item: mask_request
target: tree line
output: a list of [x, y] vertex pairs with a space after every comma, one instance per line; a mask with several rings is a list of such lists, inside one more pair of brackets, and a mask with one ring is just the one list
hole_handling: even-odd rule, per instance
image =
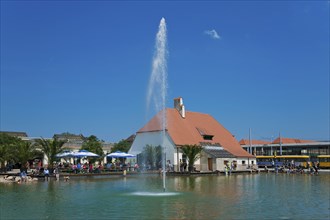
[[[26, 168], [25, 166], [28, 162], [37, 158], [44, 158], [44, 154], [48, 159], [48, 167], [53, 168], [54, 162], [60, 159], [55, 156], [63, 151], [68, 150], [65, 146], [66, 140], [61, 140], [55, 137], [52, 139], [46, 139], [42, 138], [31, 141], [25, 141], [17, 137], [11, 136], [5, 133], [0, 133], [0, 165], [1, 169], [5, 169], [7, 164], [16, 164], [21, 168]], [[81, 146], [81, 150], [86, 150], [98, 154], [101, 158], [91, 159], [91, 162], [95, 162], [95, 160], [101, 160], [105, 156], [104, 152], [102, 148], [102, 140], [98, 139], [95, 135], [92, 135], [86, 138], [85, 138]], [[119, 150], [124, 152], [128, 151], [130, 147], [130, 143], [124, 140], [123, 140], [113, 145], [115, 146], [110, 150], [113, 152]]]
[[[42, 138], [34, 140], [34, 142], [28, 141], [24, 141], [19, 138], [11, 136], [5, 133], [0, 133], [0, 165], [1, 169], [5, 169], [7, 164], [17, 164], [22, 168], [26, 168], [25, 166], [28, 162], [37, 158], [43, 158], [45, 154], [48, 159], [48, 167], [53, 169], [54, 162], [59, 160], [56, 155], [66, 150], [65, 145], [67, 141], [61, 140], [55, 137], [52, 139], [46, 139]], [[161, 167], [162, 153], [162, 148], [159, 146], [154, 147], [154, 146], [147, 145], [138, 157], [139, 161], [151, 166], [151, 169], [158, 169]], [[94, 134], [84, 139], [80, 150], [86, 150], [97, 154], [101, 157], [89, 160], [93, 163], [97, 160], [101, 160], [105, 155], [102, 146], [102, 140], [98, 139]], [[199, 157], [203, 147], [196, 145], [185, 145], [180, 147], [182, 153], [186, 155], [188, 162], [188, 167], [189, 171], [192, 171], [194, 163]], [[126, 140], [121, 140], [112, 147], [109, 153], [117, 151], [128, 152], [132, 144]]]

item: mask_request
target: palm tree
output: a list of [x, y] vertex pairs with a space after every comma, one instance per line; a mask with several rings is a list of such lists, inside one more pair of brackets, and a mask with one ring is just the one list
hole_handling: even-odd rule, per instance
[[14, 150], [15, 154], [15, 161], [21, 164], [21, 167], [27, 168], [26, 165], [28, 162], [28, 161], [33, 159], [39, 155], [40, 155], [40, 151], [37, 150], [35, 146], [35, 145], [30, 142], [21, 141], [17, 146], [18, 147]]
[[195, 145], [183, 145], [181, 148], [182, 152], [187, 156], [188, 162], [188, 168], [189, 172], [193, 171], [193, 167], [196, 160], [200, 158], [200, 154], [203, 148], [201, 147], [203, 146]]
[[64, 150], [63, 147], [65, 143], [65, 141], [59, 140], [57, 138], [51, 139], [53, 140], [45, 139], [41, 138], [36, 141], [36, 146], [40, 147], [40, 150], [47, 156], [48, 160], [48, 166], [51, 168], [53, 168], [53, 162], [56, 161], [56, 154], [60, 153]]

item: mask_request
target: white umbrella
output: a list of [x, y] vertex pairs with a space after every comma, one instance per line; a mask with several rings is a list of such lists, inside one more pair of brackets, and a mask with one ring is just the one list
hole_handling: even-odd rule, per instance
[[74, 157], [99, 157], [99, 155], [88, 151], [86, 150], [80, 150], [79, 152], [75, 152], [71, 155]]
[[57, 154], [56, 153], [56, 157], [61, 158], [66, 158], [73, 157], [73, 152], [71, 151], [64, 151], [64, 152]]
[[107, 157], [122, 158], [131, 157], [135, 157], [135, 155], [129, 154], [124, 152], [118, 151], [111, 153], [105, 156]]

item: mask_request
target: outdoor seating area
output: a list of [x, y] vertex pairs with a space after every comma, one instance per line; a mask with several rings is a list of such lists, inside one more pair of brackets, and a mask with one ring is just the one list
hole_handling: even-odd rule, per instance
[[[137, 171], [137, 164], [133, 166], [129, 163], [125, 163], [126, 158], [135, 157], [135, 155], [124, 153], [126, 152], [117, 151], [106, 155], [105, 157], [110, 159], [115, 162], [109, 162], [105, 164], [99, 161], [98, 162], [90, 163], [88, 159], [94, 159], [91, 161], [95, 161], [95, 159], [101, 157], [94, 153], [84, 150], [77, 151], [79, 152], [66, 151], [56, 155], [56, 157], [62, 159], [60, 160], [64, 162], [61, 162], [55, 165], [59, 170], [60, 173], [86, 174], [91, 173], [96, 173], [117, 172], [121, 172], [125, 170], [128, 171]], [[74, 159], [72, 163], [68, 162], [70, 158]]]
[[135, 155], [125, 153], [125, 152], [116, 151], [105, 156], [107, 158], [102, 157], [97, 154], [90, 152], [86, 150], [80, 150], [78, 151], [64, 151], [56, 155], [56, 160], [49, 163], [43, 163], [42, 159], [34, 159], [28, 162], [23, 166], [20, 164], [12, 164], [8, 163], [4, 169], [2, 169], [0, 173], [4, 175], [18, 176], [24, 173], [29, 176], [40, 178], [48, 176], [57, 176], [54, 174], [75, 174], [79, 175], [116, 173], [127, 171], [128, 172], [135, 172], [139, 171], [139, 167], [137, 163], [133, 164], [126, 162], [126, 158], [135, 157]]
[[100, 164], [101, 165], [88, 165], [87, 163], [83, 165], [82, 166], [79, 162], [77, 165], [71, 165], [73, 164], [67, 165], [59, 165], [59, 172], [61, 173], [82, 174], [86, 174], [90, 173], [90, 174], [94, 173], [95, 174], [99, 173], [118, 172], [123, 172], [124, 170], [129, 171], [139, 171], [137, 163], [133, 166], [132, 167], [130, 163], [124, 164], [118, 162], [116, 163], [108, 163], [104, 165]]

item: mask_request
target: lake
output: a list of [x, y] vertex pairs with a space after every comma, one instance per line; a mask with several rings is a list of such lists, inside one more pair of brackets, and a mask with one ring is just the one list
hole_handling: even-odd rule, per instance
[[42, 181], [18, 184], [1, 184], [1, 208], [0, 219], [330, 219], [330, 207], [329, 203], [330, 193], [330, 173], [322, 173], [318, 175], [261, 173], [262, 174], [237, 174], [230, 176], [219, 175], [187, 176], [166, 176], [166, 193], [162, 192], [163, 188], [162, 176], [156, 175], [99, 176], [87, 177], [71, 177], [70, 181], [66, 182], [62, 179], [58, 182], [53, 179], [48, 182]]

